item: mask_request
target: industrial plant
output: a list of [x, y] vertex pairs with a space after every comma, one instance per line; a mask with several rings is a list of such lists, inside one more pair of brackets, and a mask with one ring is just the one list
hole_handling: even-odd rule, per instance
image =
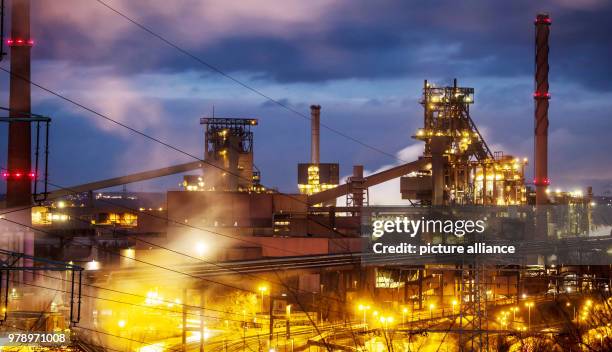
[[[10, 103], [1, 122], [9, 125], [7, 165], [1, 165], [7, 194], [0, 207], [0, 348], [17, 351], [282, 351], [606, 351], [612, 350], [612, 260], [612, 208], [588, 186], [570, 192], [552, 188], [548, 172], [549, 45], [552, 23], [549, 14], [539, 13], [535, 20], [535, 52], [534, 93], [534, 130], [524, 130], [524, 138], [534, 137], [533, 155], [515, 155], [492, 148], [494, 141], [486, 141], [472, 107], [479, 104], [479, 87], [463, 86], [469, 76], [444, 82], [429, 80], [425, 71], [419, 101], [423, 116], [404, 116], [422, 124], [417, 130], [404, 132], [423, 148], [416, 160], [402, 160], [383, 170], [369, 173], [363, 164], [340, 165], [320, 146], [329, 112], [315, 101], [304, 115], [310, 123], [310, 158], [291, 167], [296, 171], [295, 192], [285, 193], [262, 181], [277, 170], [257, 168], [258, 127], [269, 122], [250, 116], [201, 116], [185, 134], [198, 134], [203, 142], [197, 155], [171, 148], [190, 157], [190, 162], [66, 187], [49, 178], [54, 166], [47, 156], [54, 151], [49, 136], [54, 117], [32, 112], [30, 0], [11, 0], [2, 15], [10, 18], [10, 31], [2, 34], [10, 62]], [[418, 234], [424, 243], [440, 245], [505, 240], [517, 245], [518, 254], [510, 257], [376, 255], [368, 250], [373, 219], [393, 219], [399, 215], [422, 219], [480, 219], [487, 224], [484, 237], [450, 236], [435, 230]], [[399, 179], [397, 193], [408, 205], [400, 207], [369, 204], [376, 185]], [[163, 193], [128, 191], [125, 185], [172, 176], [177, 187]], [[534, 169], [534, 180], [525, 178], [530, 167]]]

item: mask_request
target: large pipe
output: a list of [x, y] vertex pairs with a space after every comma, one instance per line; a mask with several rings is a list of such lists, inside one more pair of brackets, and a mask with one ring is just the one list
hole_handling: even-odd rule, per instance
[[[378, 173], [370, 175], [364, 178], [363, 187], [365, 189], [402, 176], [415, 171], [421, 170], [427, 166], [430, 162], [428, 159], [423, 158], [415, 161], [397, 166], [387, 170], [382, 171]], [[320, 204], [337, 198], [347, 194], [351, 191], [350, 187], [350, 183], [345, 183], [333, 188], [319, 192], [308, 196], [308, 204], [313, 205]]]
[[311, 105], [311, 164], [319, 164], [320, 160], [320, 113], [321, 105]]
[[551, 20], [548, 14], [538, 14], [535, 21], [536, 32], [535, 37], [535, 90], [534, 94], [535, 106], [535, 136], [534, 140], [535, 158], [535, 175], [534, 182], [536, 189], [536, 205], [542, 205], [548, 202], [546, 191], [549, 184], [548, 171], [548, 141], [548, 111], [550, 95], [548, 78], [549, 68], [548, 60], [549, 48], [548, 42], [551, 22]]
[[[74, 195], [85, 192], [108, 188], [152, 179], [194, 170], [201, 169], [208, 166], [208, 165], [198, 161], [194, 161], [186, 163], [168, 167], [131, 174], [127, 175], [88, 183], [66, 187], [50, 192], [48, 196], [48, 200], [54, 200], [58, 198], [70, 195]], [[211, 166], [210, 169], [217, 169]]]
[[[30, 81], [30, 51], [32, 42], [30, 36], [30, 0], [13, 0], [11, 10], [11, 37], [8, 41], [10, 48], [10, 68], [12, 74], [10, 80], [9, 114], [11, 118], [24, 117], [28, 118], [31, 110]], [[28, 175], [31, 171], [31, 139], [30, 122], [9, 122], [8, 149], [8, 171], [10, 175], [7, 180], [7, 207], [27, 206], [31, 205], [31, 179]]]

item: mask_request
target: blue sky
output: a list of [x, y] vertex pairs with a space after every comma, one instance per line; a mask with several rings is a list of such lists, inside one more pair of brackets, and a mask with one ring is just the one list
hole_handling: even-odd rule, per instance
[[[409, 137], [422, 122], [422, 111], [418, 101], [423, 79], [447, 85], [457, 76], [459, 84], [476, 88], [472, 116], [492, 149], [532, 159], [534, 19], [537, 12], [548, 11], [552, 16], [551, 40], [550, 177], [553, 187], [571, 189], [593, 185], [598, 194], [612, 189], [612, 116], [612, 74], [611, 3], [595, 0], [573, 1], [396, 1], [181, 1], [107, 0], [110, 5], [126, 13], [234, 77], [307, 115], [309, 104], [322, 104], [322, 122], [403, 160], [417, 156], [420, 146]], [[309, 122], [247, 90], [157, 40], [93, 0], [45, 0], [32, 2], [33, 61], [32, 80], [120, 121], [196, 155], [202, 155], [202, 131], [198, 123], [200, 117], [211, 114], [213, 105], [217, 116], [260, 118], [260, 124], [255, 130], [255, 162], [263, 173], [263, 183], [287, 191], [296, 191], [296, 163], [309, 160]], [[33, 87], [33, 112], [52, 116], [51, 182], [64, 186], [190, 161], [187, 157], [138, 136]], [[349, 173], [353, 164], [362, 164], [371, 172], [399, 161], [322, 129], [322, 161], [340, 163], [343, 176]], [[157, 181], [128, 186], [132, 190], [177, 188], [179, 177], [168, 177]], [[0, 94], [8, 105], [8, 81], [6, 73], [0, 74]], [[0, 143], [0, 165], [6, 166], [6, 143]], [[0, 134], [5, 141], [6, 129], [3, 125]], [[8, 67], [7, 58], [0, 65]]]

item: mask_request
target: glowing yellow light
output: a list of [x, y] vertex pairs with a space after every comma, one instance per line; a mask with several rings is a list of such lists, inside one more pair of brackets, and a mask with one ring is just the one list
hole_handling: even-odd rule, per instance
[[159, 295], [157, 291], [148, 291], [146, 296], [145, 303], [147, 305], [158, 305], [162, 303], [164, 299], [163, 300], [163, 296]]
[[124, 328], [126, 325], [126, 321], [124, 320], [119, 320], [117, 324], [119, 327], [120, 328]]
[[138, 351], [139, 352], [163, 352], [164, 348], [164, 343], [160, 342], [161, 343], [157, 343], [149, 345], [144, 346], [139, 348]]
[[59, 201], [57, 204], [58, 208], [65, 208], [66, 205], [64, 201]]
[[207, 249], [207, 245], [203, 242], [198, 242], [196, 245], [196, 251], [199, 256], [203, 256], [206, 253]]
[[86, 263], [85, 268], [87, 270], [96, 271], [94, 270], [99, 270], [101, 266], [100, 267], [100, 263], [95, 260], [93, 260], [91, 261]]

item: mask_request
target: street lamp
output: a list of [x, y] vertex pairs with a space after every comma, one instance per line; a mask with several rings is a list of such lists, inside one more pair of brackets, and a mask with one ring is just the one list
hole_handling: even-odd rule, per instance
[[383, 326], [386, 331], [387, 327], [386, 322], [387, 322], [386, 317], [382, 316], [380, 318], [380, 322], [383, 323]]
[[291, 314], [291, 305], [287, 305], [286, 308], [286, 340], [290, 340], [291, 338], [291, 333], [290, 328], [291, 322], [290, 324]]
[[433, 309], [435, 308], [435, 304], [431, 303], [429, 306], [430, 314], [430, 319], [433, 319]]
[[389, 317], [381, 316], [380, 319], [380, 321], [383, 325], [385, 331], [387, 330], [388, 326], [389, 323], [393, 323], [394, 320], [393, 317]]
[[512, 319], [513, 323], [516, 319], [515, 315], [517, 314], [515, 313], [519, 311], [519, 307], [511, 307], [510, 310], [512, 311], [513, 315], [513, 321]]
[[593, 303], [591, 299], [587, 300], [585, 306], [583, 306], [581, 314], [581, 319], [579, 319], [583, 321], [586, 323], [589, 313], [589, 309], [590, 309]]
[[264, 310], [264, 293], [268, 290], [267, 286], [263, 285], [262, 285], [257, 289], [260, 291], [261, 295], [261, 311], [263, 314]]
[[530, 331], [531, 320], [530, 319], [530, 313], [531, 309], [534, 305], [534, 303], [532, 302], [528, 302], [525, 304], [528, 309], [528, 330]]
[[366, 314], [368, 309], [369, 311], [370, 307], [371, 306], [367, 305], [360, 304], [359, 303], [358, 310], [363, 312], [363, 318], [364, 332], [366, 329], [367, 322], [366, 319]]
[[[244, 309], [242, 310], [243, 316], [243, 332], [242, 340], [243, 346], [243, 350], [245, 350], [246, 344], [246, 330], [247, 326], [246, 319], [246, 309]], [[204, 340], [204, 334], [203, 332], [201, 338], [203, 342]]]
[[402, 311], [402, 325], [406, 324], [405, 323], [405, 317], [408, 311], [408, 310], [405, 306]]
[[507, 319], [505, 314], [501, 319], [502, 329], [506, 329], [507, 327]]
[[455, 298], [452, 302], [452, 310], [454, 316], [455, 313], [455, 308], [458, 303], [458, 302]]
[[566, 303], [566, 307], [568, 307], [572, 306], [573, 308], [573, 313], [572, 320], [575, 320], [576, 318], [576, 309], [575, 305], [572, 305], [569, 301]]

